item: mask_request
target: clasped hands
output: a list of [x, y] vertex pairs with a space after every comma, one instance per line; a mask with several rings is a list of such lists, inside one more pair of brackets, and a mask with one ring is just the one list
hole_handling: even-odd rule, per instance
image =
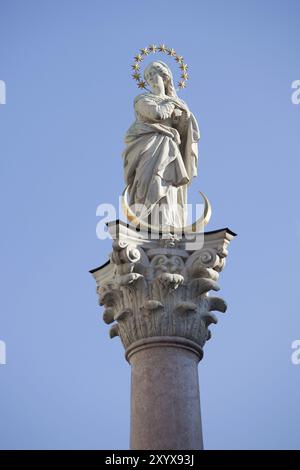
[[190, 117], [190, 112], [186, 104], [174, 98], [170, 98], [169, 101], [175, 105], [175, 108], [173, 112], [173, 116], [176, 118], [183, 116], [183, 117], [188, 118]]

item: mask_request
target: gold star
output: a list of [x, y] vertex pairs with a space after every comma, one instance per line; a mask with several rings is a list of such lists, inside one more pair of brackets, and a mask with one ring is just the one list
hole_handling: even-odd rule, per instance
[[185, 81], [183, 80], [181, 80], [178, 84], [180, 88], [185, 88], [186, 86]]
[[180, 69], [184, 71], [186, 71], [188, 69], [188, 65], [183, 63], [180, 65]]
[[133, 70], [137, 71], [138, 70], [140, 69], [140, 64], [136, 63], [131, 66]]
[[144, 81], [139, 81], [138, 83], [138, 87], [142, 89], [146, 87], [146, 82]]
[[166, 46], [163, 44], [161, 44], [158, 48], [160, 52], [166, 52], [167, 50]]
[[172, 56], [176, 56], [176, 53], [174, 49], [172, 48], [168, 50], [168, 55]]
[[156, 45], [154, 44], [150, 45], [149, 48], [150, 52], [155, 53], [157, 50], [158, 49]]
[[149, 53], [149, 52], [148, 48], [144, 48], [140, 49], [141, 54], [144, 55], [148, 55]]
[[175, 59], [178, 63], [182, 63], [184, 59], [183, 58], [182, 56], [177, 55]]
[[187, 73], [185, 72], [181, 74], [181, 78], [185, 80], [189, 80], [187, 79], [189, 78]]
[[143, 59], [142, 55], [139, 54], [134, 57], [134, 58], [136, 61], [137, 62], [143, 61], [141, 60]]
[[140, 80], [141, 76], [139, 73], [135, 73], [131, 75], [133, 76], [132, 77], [136, 80]]

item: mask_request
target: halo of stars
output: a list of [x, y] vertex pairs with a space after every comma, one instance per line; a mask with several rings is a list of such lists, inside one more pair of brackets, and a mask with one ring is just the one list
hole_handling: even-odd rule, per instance
[[169, 48], [163, 44], [158, 45], [152, 44], [147, 47], [142, 48], [139, 52], [134, 58], [135, 62], [131, 65], [132, 71], [132, 78], [136, 81], [139, 88], [142, 89], [146, 89], [146, 82], [143, 80], [140, 69], [141, 67], [141, 63], [145, 57], [146, 57], [151, 53], [156, 53], [158, 52], [165, 53], [171, 57], [173, 57], [178, 64], [180, 69], [181, 77], [180, 81], [178, 82], [178, 86], [182, 89], [186, 87], [186, 82], [189, 78], [188, 71], [188, 65], [184, 62], [184, 58], [176, 53], [173, 48]]

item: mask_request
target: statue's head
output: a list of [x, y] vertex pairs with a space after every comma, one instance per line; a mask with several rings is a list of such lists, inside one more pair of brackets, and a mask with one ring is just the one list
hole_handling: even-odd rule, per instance
[[154, 61], [149, 64], [146, 68], [144, 72], [144, 76], [145, 80], [151, 88], [153, 92], [157, 93], [165, 93], [166, 95], [176, 97], [176, 92], [173, 83], [173, 78], [172, 73], [168, 65], [161, 61]]

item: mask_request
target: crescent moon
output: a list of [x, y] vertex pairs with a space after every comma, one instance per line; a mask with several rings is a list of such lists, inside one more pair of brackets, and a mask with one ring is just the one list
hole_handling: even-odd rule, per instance
[[127, 202], [127, 197], [129, 185], [125, 187], [125, 188], [122, 194], [121, 202], [123, 211], [128, 220], [136, 226], [141, 226], [139, 227], [147, 230], [164, 233], [168, 233], [171, 231], [175, 233], [183, 233], [200, 232], [203, 227], [207, 225], [211, 217], [212, 212], [210, 203], [207, 197], [200, 190], [199, 193], [204, 200], [205, 205], [203, 213], [201, 217], [191, 224], [182, 228], [170, 226], [168, 230], [159, 229], [159, 227], [151, 225], [144, 221], [139, 218], [130, 208]]

